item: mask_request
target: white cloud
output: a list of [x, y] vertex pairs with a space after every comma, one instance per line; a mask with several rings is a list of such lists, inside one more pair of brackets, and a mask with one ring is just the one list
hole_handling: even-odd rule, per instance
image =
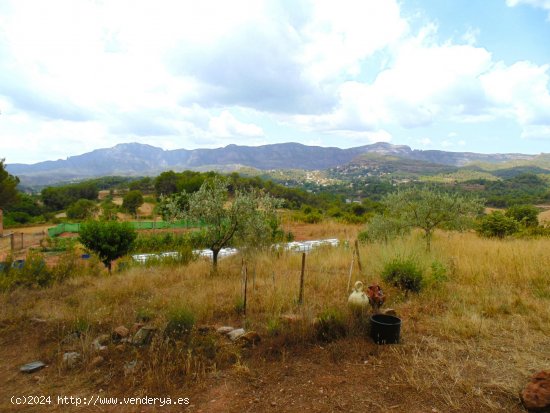
[[246, 138], [251, 137], [260, 137], [264, 135], [262, 128], [252, 123], [245, 123], [238, 121], [229, 111], [225, 110], [220, 115], [211, 118], [209, 124], [209, 128], [212, 135], [221, 138], [237, 138], [242, 137]]
[[550, 65], [538, 66], [529, 62], [521, 61], [509, 66], [499, 63], [495, 65], [491, 71], [481, 76], [482, 85], [487, 97], [493, 102], [492, 109], [494, 113], [510, 116], [517, 120], [522, 125], [545, 124], [550, 125], [550, 93], [547, 87], [549, 80], [548, 70]]
[[506, 0], [506, 4], [510, 7], [513, 7], [519, 5], [529, 5], [536, 8], [540, 8], [549, 11], [548, 18], [550, 21], [550, 0]]
[[[495, 61], [490, 51], [477, 45], [478, 28], [469, 27], [458, 42], [441, 39], [436, 24], [428, 24], [415, 32], [397, 0], [379, 2], [298, 0], [289, 2], [251, 0], [183, 2], [163, 0], [157, 2], [64, 0], [44, 2], [16, 0], [0, 4], [0, 134], [0, 149], [9, 158], [44, 159], [134, 140], [171, 147], [213, 146], [236, 141], [250, 144], [284, 138], [268, 136], [268, 123], [283, 123], [285, 128], [310, 133], [306, 139], [344, 138], [352, 142], [391, 141], [394, 129], [426, 127], [443, 122], [481, 122], [498, 119], [514, 120], [523, 130], [523, 137], [546, 136], [550, 118], [549, 66], [522, 61], [510, 65]], [[550, 9], [550, 0], [507, 0], [509, 6], [524, 4]], [[26, 150], [22, 142], [30, 142], [35, 149]]]

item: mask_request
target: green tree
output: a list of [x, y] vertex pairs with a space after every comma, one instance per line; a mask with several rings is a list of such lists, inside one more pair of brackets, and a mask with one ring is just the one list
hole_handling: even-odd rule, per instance
[[117, 215], [118, 207], [112, 200], [112, 196], [111, 198], [107, 197], [101, 204], [101, 219], [105, 221], [117, 220]]
[[516, 205], [509, 208], [505, 213], [506, 216], [513, 219], [525, 227], [535, 227], [539, 225], [538, 217], [539, 211], [537, 208], [531, 205]]
[[19, 178], [12, 175], [7, 172], [4, 165], [5, 159], [1, 159], [0, 162], [0, 209], [4, 209], [8, 206], [16, 201], [18, 197], [17, 185], [19, 184]]
[[107, 268], [111, 272], [112, 261], [127, 254], [130, 250], [133, 242], [137, 236], [136, 232], [130, 224], [126, 222], [121, 223], [114, 221], [103, 222], [101, 221], [89, 221], [80, 226], [79, 240], [87, 249], [96, 253]]
[[138, 209], [144, 202], [142, 193], [138, 190], [132, 190], [127, 193], [123, 198], [123, 202], [122, 207], [126, 210], [133, 215], [136, 215]]
[[393, 235], [405, 232], [413, 228], [418, 228], [423, 231], [426, 242], [426, 249], [431, 250], [431, 239], [436, 228], [459, 230], [465, 229], [471, 225], [475, 216], [482, 208], [480, 200], [465, 198], [457, 194], [452, 194], [429, 188], [409, 188], [397, 192], [388, 194], [383, 197], [381, 202], [385, 210], [384, 214], [378, 216], [375, 221], [377, 228], [377, 232]]
[[258, 247], [269, 244], [277, 233], [278, 223], [276, 208], [280, 206], [280, 200], [262, 194], [255, 190], [236, 190], [231, 201], [228, 196], [228, 180], [221, 177], [217, 177], [205, 181], [198, 191], [188, 195], [184, 193], [177, 197], [163, 198], [161, 208], [167, 217], [174, 219], [184, 218], [202, 221], [205, 225], [203, 232], [203, 238], [205, 245], [213, 252], [213, 268], [217, 268], [218, 254], [221, 249], [230, 245], [239, 246], [245, 248]]
[[162, 195], [170, 195], [177, 192], [177, 188], [178, 178], [177, 174], [173, 171], [165, 171], [167, 172], [162, 172], [159, 176], [155, 178], [154, 185], [156, 194], [160, 197]]
[[483, 236], [490, 237], [504, 238], [506, 236], [516, 233], [519, 229], [518, 222], [514, 218], [507, 216], [500, 211], [495, 211], [481, 218], [477, 231]]
[[76, 219], [81, 220], [93, 217], [97, 210], [97, 206], [95, 202], [87, 199], [81, 199], [70, 205], [67, 211], [67, 217], [71, 219]]

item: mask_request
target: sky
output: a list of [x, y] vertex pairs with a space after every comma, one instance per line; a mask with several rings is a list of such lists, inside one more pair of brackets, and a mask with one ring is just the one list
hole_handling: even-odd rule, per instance
[[167, 149], [215, 148], [233, 144], [252, 146], [285, 142], [346, 148], [383, 141], [423, 149], [493, 153], [515, 152], [526, 153], [550, 152], [550, 0], [330, 0], [249, 0], [154, 0], [0, 0], [0, 156], [9, 164], [61, 159], [126, 142], [139, 142]]

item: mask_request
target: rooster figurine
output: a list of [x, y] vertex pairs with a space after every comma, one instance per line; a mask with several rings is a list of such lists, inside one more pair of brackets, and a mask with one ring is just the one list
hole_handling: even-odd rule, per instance
[[378, 284], [372, 284], [367, 289], [367, 294], [369, 302], [372, 308], [374, 313], [378, 313], [380, 307], [384, 304], [385, 298], [384, 294], [381, 288]]

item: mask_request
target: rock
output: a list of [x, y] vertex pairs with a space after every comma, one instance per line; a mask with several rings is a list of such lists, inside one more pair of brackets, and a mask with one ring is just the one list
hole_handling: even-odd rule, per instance
[[135, 345], [139, 346], [143, 346], [148, 345], [151, 341], [156, 329], [155, 327], [145, 326], [144, 325], [134, 336], [132, 342]]
[[37, 371], [45, 367], [47, 365], [41, 361], [35, 361], [24, 365], [20, 367], [20, 371], [26, 373], [32, 373]]
[[230, 339], [234, 341], [235, 341], [240, 337], [245, 334], [245, 330], [242, 328], [238, 328], [240, 329], [235, 329], [230, 332], [227, 334]]
[[81, 359], [81, 357], [80, 353], [76, 352], [68, 352], [63, 354], [63, 364], [70, 369], [71, 369], [77, 366]]
[[103, 363], [105, 359], [101, 356], [97, 356], [93, 358], [90, 363], [90, 367], [94, 368], [97, 367]]
[[521, 392], [520, 396], [523, 404], [528, 410], [533, 411], [546, 412], [550, 411], [550, 370], [543, 370], [532, 376], [530, 381]]
[[243, 334], [237, 338], [237, 341], [247, 346], [251, 346], [255, 345], [261, 341], [261, 336], [260, 338], [259, 334], [254, 331], [250, 331], [248, 332]]
[[107, 344], [109, 343], [110, 339], [109, 335], [105, 334], [103, 334], [96, 338], [92, 343], [92, 349], [97, 352], [104, 352], [108, 350]]
[[117, 327], [112, 331], [111, 337], [114, 342], [118, 342], [122, 339], [128, 337], [129, 333], [129, 329], [122, 325]]
[[388, 315], [397, 316], [395, 309], [389, 308], [381, 311], [381, 314]]
[[235, 330], [235, 328], [230, 326], [222, 326], [224, 327], [220, 327], [216, 330], [218, 334], [226, 335]]

